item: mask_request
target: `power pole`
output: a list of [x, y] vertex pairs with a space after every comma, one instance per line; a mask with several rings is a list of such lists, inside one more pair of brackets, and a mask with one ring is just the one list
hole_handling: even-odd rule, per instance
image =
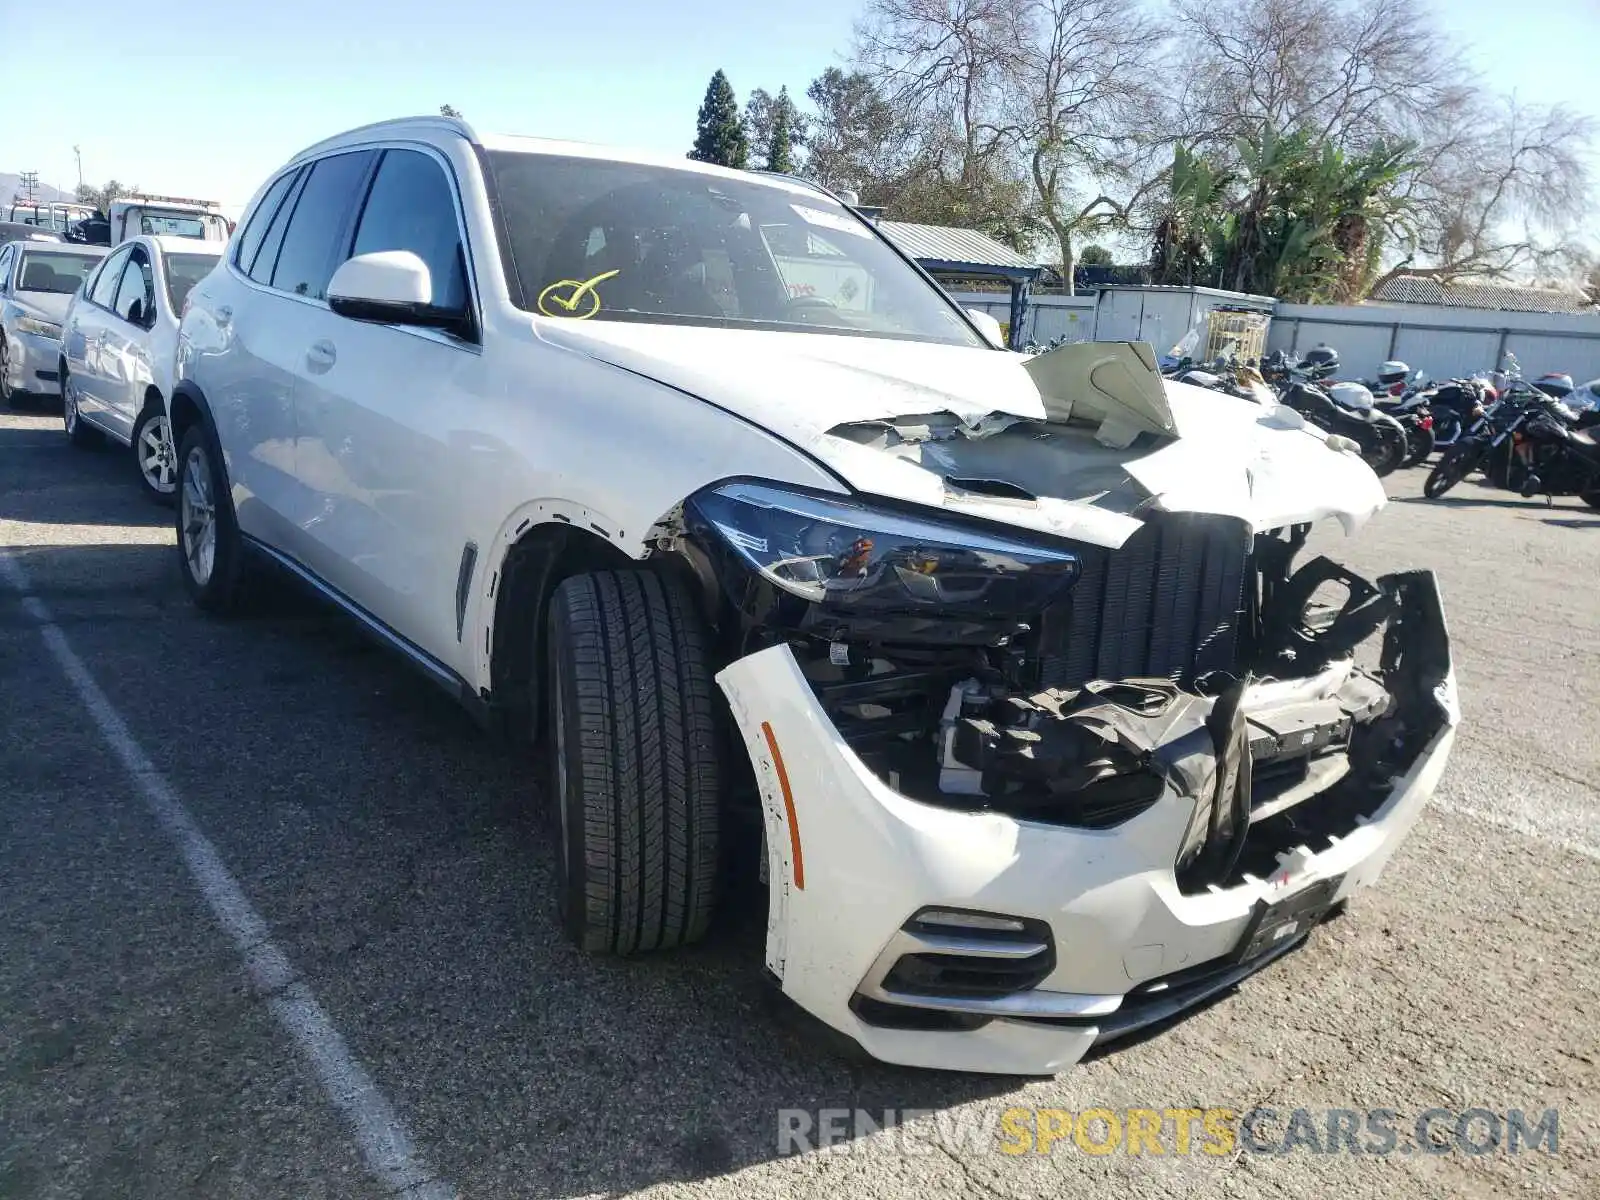
[[38, 175], [37, 171], [24, 171], [19, 174], [19, 193], [25, 193], [25, 202], [32, 204], [37, 201]]
[[78, 145], [74, 145], [73, 148], [77, 166], [78, 184], [80, 190], [83, 186], [84, 182], [83, 174], [81, 149]]

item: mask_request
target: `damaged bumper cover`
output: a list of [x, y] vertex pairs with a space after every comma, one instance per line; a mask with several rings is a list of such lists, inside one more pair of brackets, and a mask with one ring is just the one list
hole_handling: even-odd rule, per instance
[[[881, 1060], [914, 1066], [1022, 1074], [1056, 1073], [1078, 1061], [1092, 1046], [1172, 1016], [1294, 949], [1330, 907], [1375, 880], [1416, 819], [1444, 769], [1459, 713], [1443, 615], [1432, 574], [1414, 571], [1378, 580], [1387, 625], [1379, 688], [1343, 654], [1327, 662], [1303, 652], [1297, 677], [1241, 682], [1215, 696], [1199, 696], [1156, 681], [1120, 681], [1073, 691], [995, 698], [970, 717], [956, 711], [944, 747], [947, 765], [970, 773], [965, 791], [986, 796], [1036, 788], [1041, 796], [1081, 794], [1106, 780], [1142, 774], [1139, 788], [1111, 788], [1107, 819], [1062, 821], [1042, 800], [1037, 820], [1012, 795], [1003, 806], [946, 806], [911, 798], [866, 764], [839, 733], [788, 645], [773, 646], [739, 659], [717, 676], [747, 747], [762, 796], [770, 899], [766, 960], [786, 995]], [[1358, 595], [1346, 622], [1359, 627], [1373, 609]], [[1329, 753], [1364, 738], [1362, 755]], [[1290, 778], [1271, 768], [1300, 763]]]

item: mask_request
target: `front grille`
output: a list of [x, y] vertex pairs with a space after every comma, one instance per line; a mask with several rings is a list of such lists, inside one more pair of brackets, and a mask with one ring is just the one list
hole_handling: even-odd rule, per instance
[[1066, 599], [1045, 613], [1042, 632], [1040, 685], [1072, 689], [1094, 679], [1163, 677], [1185, 684], [1210, 671], [1235, 671], [1251, 543], [1246, 525], [1236, 519], [1192, 514], [1156, 514], [1118, 550], [1085, 545], [1081, 554], [1081, 577]]

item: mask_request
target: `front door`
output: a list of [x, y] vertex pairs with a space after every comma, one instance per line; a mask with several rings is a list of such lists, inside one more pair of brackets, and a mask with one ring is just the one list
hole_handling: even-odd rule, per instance
[[[486, 401], [481, 353], [475, 341], [432, 330], [337, 319], [307, 348], [307, 371], [297, 395], [297, 476], [320, 499], [318, 517], [306, 527], [308, 564], [337, 589], [395, 632], [459, 671], [467, 661], [457, 606], [458, 584], [470, 535], [470, 496], [488, 462], [476, 462], [472, 434]], [[349, 253], [410, 250], [430, 267], [434, 305], [471, 309], [458, 207], [452, 183], [438, 160], [421, 149], [389, 149], [377, 167]]]
[[63, 334], [63, 350], [68, 366], [69, 379], [80, 415], [88, 416], [92, 422], [110, 427], [105, 396], [110, 368], [106, 365], [104, 349], [113, 307], [119, 292], [122, 274], [131, 254], [131, 246], [112, 253], [87, 284], [87, 303], [81, 302], [72, 307], [69, 323]]

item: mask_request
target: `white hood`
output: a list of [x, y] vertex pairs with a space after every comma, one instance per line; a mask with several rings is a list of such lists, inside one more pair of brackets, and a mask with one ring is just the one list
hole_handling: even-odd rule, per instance
[[[1334, 516], [1351, 532], [1386, 502], [1382, 486], [1359, 456], [1327, 446], [1326, 435], [1287, 409], [1263, 406], [1186, 384], [1164, 384], [1177, 438], [1120, 449], [1099, 445], [1090, 430], [1035, 425], [1046, 421], [1046, 403], [1022, 356], [999, 351], [875, 338], [623, 323], [538, 321], [536, 333], [549, 342], [637, 372], [711, 402], [771, 431], [817, 458], [856, 489], [1115, 547], [1142, 525], [1128, 510], [1151, 499], [1162, 510], [1235, 516], [1257, 531]], [[968, 427], [964, 435], [892, 445], [864, 444], [859, 425], [940, 413], [952, 414]], [[950, 485], [950, 478], [1014, 481], [1033, 498], [997, 497]], [[1140, 493], [1129, 504], [1129, 478]], [[832, 432], [855, 425], [854, 437]]]

